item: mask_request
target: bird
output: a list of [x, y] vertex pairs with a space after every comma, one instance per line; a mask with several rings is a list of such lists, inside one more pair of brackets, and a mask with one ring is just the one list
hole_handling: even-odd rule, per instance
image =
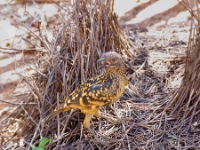
[[102, 74], [98, 76], [91, 78], [87, 80], [81, 84], [70, 94], [63, 100], [61, 100], [60, 104], [56, 107], [54, 111], [47, 116], [45, 120], [48, 121], [52, 119], [62, 112], [66, 112], [72, 109], [79, 109], [85, 116], [83, 123], [83, 126], [89, 130], [94, 136], [97, 141], [102, 142], [90, 127], [90, 123], [92, 116], [107, 118], [106, 116], [102, 116], [99, 112], [101, 108], [113, 103], [122, 96], [123, 93], [125, 88], [128, 84], [128, 79], [126, 76], [126, 66], [123, 60], [121, 55], [118, 53], [113, 51], [109, 51], [109, 52], [104, 53], [101, 58], [96, 62], [100, 64], [100, 68], [105, 68], [105, 72]]

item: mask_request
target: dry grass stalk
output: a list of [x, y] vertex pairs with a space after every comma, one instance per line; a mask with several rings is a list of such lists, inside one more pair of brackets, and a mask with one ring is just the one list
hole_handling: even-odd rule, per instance
[[181, 87], [178, 89], [169, 101], [166, 107], [167, 114], [176, 118], [173, 123], [173, 127], [171, 127], [171, 134], [177, 135], [174, 138], [174, 143], [175, 141], [181, 145], [178, 147], [183, 147], [188, 145], [192, 145], [191, 148], [198, 149], [200, 145], [199, 144], [200, 134], [200, 109], [199, 111], [200, 105], [200, 64], [200, 32], [199, 28], [200, 24], [200, 9], [198, 0], [195, 1], [196, 7], [192, 8], [189, 1], [185, 0], [181, 2], [186, 6], [188, 10], [191, 14], [192, 18], [191, 30], [189, 40], [187, 52], [185, 71], [184, 76]]
[[[20, 139], [23, 141], [22, 146], [26, 143], [26, 147], [30, 149], [30, 144], [37, 145], [40, 139], [46, 136], [54, 137], [54, 134], [58, 134], [54, 141], [48, 146], [48, 149], [52, 149], [57, 144], [65, 143], [70, 147], [69, 145], [79, 146], [86, 143], [87, 146], [92, 143], [98, 147], [97, 143], [90, 141], [92, 137], [87, 131], [81, 129], [82, 116], [78, 112], [62, 115], [58, 122], [52, 122], [46, 123], [50, 126], [42, 128], [41, 123], [43, 118], [54, 109], [57, 103], [67, 95], [82, 82], [91, 77], [99, 74], [96, 64], [96, 60], [106, 51], [116, 51], [122, 54], [126, 58], [133, 58], [136, 53], [131, 43], [122, 30], [118, 23], [117, 17], [113, 10], [114, 0], [91, 0], [93, 1], [85, 0], [84, 1], [78, 0], [71, 1], [64, 3], [62, 8], [64, 13], [60, 14], [64, 19], [61, 26], [56, 27], [60, 29], [47, 28], [44, 16], [41, 16], [40, 37], [37, 36], [40, 40], [45, 48], [37, 53], [34, 64], [35, 64], [36, 72], [33, 77], [22, 77], [23, 79], [31, 89], [30, 95], [24, 99], [24, 103], [34, 102], [38, 105], [21, 105], [7, 118], [3, 122], [4, 126], [0, 133], [4, 133], [16, 123], [16, 132], [11, 132], [10, 137], [6, 137], [3, 145], [8, 148], [10, 144], [14, 148], [20, 147]], [[99, 123], [93, 125], [97, 130], [101, 130], [101, 126], [97, 126]], [[115, 131], [108, 131], [112, 133]], [[80, 138], [79, 142], [76, 141]], [[15, 145], [12, 143], [18, 143]]]
[[[198, 97], [199, 91], [198, 87], [199, 82], [195, 82], [199, 75], [195, 70], [198, 70], [199, 56], [199, 51], [193, 47], [197, 48], [198, 38], [193, 38], [194, 40], [190, 47], [192, 51], [188, 51], [186, 70], [183, 85], [173, 96], [167, 95], [165, 89], [168, 83], [161, 77], [168, 78], [158, 72], [160, 62], [164, 62], [166, 68], [170, 70], [169, 64], [180, 62], [184, 62], [185, 56], [178, 58], [174, 58], [175, 55], [165, 55], [162, 53], [165, 57], [154, 58], [147, 61], [148, 57], [145, 52], [140, 52], [134, 67], [138, 69], [135, 74], [129, 72], [130, 79], [130, 83], [120, 101], [109, 107], [101, 110], [101, 112], [109, 116], [118, 118], [122, 120], [122, 124], [113, 125], [107, 121], [94, 118], [91, 123], [92, 128], [97, 132], [100, 137], [109, 141], [113, 139], [109, 145], [101, 145], [92, 140], [92, 135], [85, 130], [81, 125], [84, 116], [78, 111], [60, 114], [56, 122], [50, 121], [43, 129], [41, 125], [42, 119], [54, 109], [57, 103], [67, 95], [82, 82], [91, 77], [99, 74], [99, 70], [97, 70], [96, 61], [105, 51], [115, 50], [124, 56], [126, 60], [131, 60], [129, 65], [133, 65], [133, 59], [137, 53], [131, 43], [118, 24], [117, 17], [113, 11], [113, 0], [96, 0], [88, 1], [74, 0], [62, 4], [59, 19], [61, 24], [54, 27], [50, 25], [46, 25], [45, 17], [42, 17], [42, 24], [40, 27], [40, 36], [35, 35], [41, 42], [44, 48], [40, 48], [40, 52], [38, 52], [34, 63], [37, 69], [35, 75], [31, 77], [24, 76], [22, 78], [31, 90], [29, 95], [23, 99], [12, 114], [3, 119], [0, 132], [3, 136], [2, 141], [3, 148], [24, 149], [28, 149], [30, 144], [37, 145], [42, 137], [54, 137], [54, 141], [45, 148], [50, 149], [152, 149], [175, 149], [194, 148], [198, 149], [199, 141], [199, 101]], [[161, 53], [150, 53], [149, 57], [153, 55], [159, 56]], [[191, 35], [191, 37], [199, 37], [199, 32], [197, 32], [197, 36]], [[154, 65], [155, 71], [150, 67]], [[179, 67], [176, 71], [181, 72]]]

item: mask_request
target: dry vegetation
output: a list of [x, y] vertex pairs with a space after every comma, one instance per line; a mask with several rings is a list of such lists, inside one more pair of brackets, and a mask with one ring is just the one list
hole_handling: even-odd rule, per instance
[[[141, 34], [136, 36], [135, 33], [126, 32], [119, 26], [117, 17], [113, 10], [114, 0], [78, 1], [73, 1], [69, 2], [64, 2], [59, 6], [60, 10], [55, 22], [51, 24], [45, 18], [41, 11], [41, 22], [36, 22], [38, 29], [37, 34], [29, 29], [27, 32], [33, 40], [40, 41], [40, 46], [31, 48], [36, 52], [36, 56], [32, 62], [24, 63], [36, 72], [32, 76], [20, 75], [23, 82], [29, 90], [29, 94], [24, 95], [19, 97], [20, 104], [16, 106], [12, 113], [8, 114], [1, 120], [0, 131], [1, 136], [0, 140], [2, 149], [30, 149], [30, 144], [37, 145], [42, 137], [53, 137], [53, 141], [45, 149], [160, 149], [200, 149], [200, 89], [199, 91], [200, 83], [200, 50], [199, 31], [200, 11], [197, 0], [195, 9], [191, 9], [186, 0], [182, 2], [187, 8], [191, 12], [192, 20], [189, 42], [186, 55], [183, 46], [187, 44], [169, 40], [170, 45], [157, 42], [153, 34], [146, 37]], [[56, 107], [57, 103], [72, 91], [76, 87], [87, 79], [100, 74], [101, 71], [97, 69], [96, 61], [104, 52], [113, 50], [121, 54], [127, 63], [128, 68], [127, 72], [130, 82], [119, 102], [101, 110], [102, 113], [122, 121], [115, 125], [108, 121], [94, 117], [91, 122], [91, 127], [95, 130], [99, 137], [107, 141], [110, 144], [101, 144], [94, 140], [93, 135], [82, 126], [84, 115], [78, 110], [60, 114], [57, 119], [46, 123], [46, 126], [42, 126], [42, 119], [52, 111]], [[148, 43], [145, 48], [138, 42], [141, 38]], [[175, 84], [175, 82], [181, 80], [183, 77], [182, 86]], [[19, 21], [18, 25], [23, 25]], [[183, 47], [179, 47], [182, 43]]]

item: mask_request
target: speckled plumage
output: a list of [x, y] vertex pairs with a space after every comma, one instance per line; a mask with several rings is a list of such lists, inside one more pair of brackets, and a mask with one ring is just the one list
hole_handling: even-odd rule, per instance
[[121, 57], [118, 53], [114, 52], [108, 52], [103, 55], [101, 59], [98, 60], [101, 66], [101, 68], [105, 68], [106, 72], [103, 74], [93, 78], [89, 79], [85, 82], [77, 87], [72, 93], [63, 100], [59, 106], [55, 109], [53, 113], [49, 115], [46, 119], [47, 120], [51, 119], [57, 115], [58, 113], [68, 111], [71, 109], [80, 109], [82, 113], [86, 114], [83, 125], [87, 128], [90, 129], [90, 121], [93, 115], [94, 115], [99, 118], [99, 109], [104, 106], [106, 106], [115, 102], [122, 94], [124, 90], [124, 87], [128, 84], [128, 80], [126, 77], [126, 68], [124, 63]]

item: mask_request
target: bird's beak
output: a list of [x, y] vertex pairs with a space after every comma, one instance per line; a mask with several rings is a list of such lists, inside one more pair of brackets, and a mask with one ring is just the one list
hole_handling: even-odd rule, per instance
[[99, 70], [100, 68], [104, 68], [108, 66], [109, 64], [110, 66], [110, 62], [105, 61], [105, 59], [104, 58], [100, 58], [97, 62], [98, 63], [100, 63], [101, 67], [100, 65]]
[[104, 62], [104, 58], [100, 58], [97, 62], [97, 63], [101, 63], [103, 60]]

